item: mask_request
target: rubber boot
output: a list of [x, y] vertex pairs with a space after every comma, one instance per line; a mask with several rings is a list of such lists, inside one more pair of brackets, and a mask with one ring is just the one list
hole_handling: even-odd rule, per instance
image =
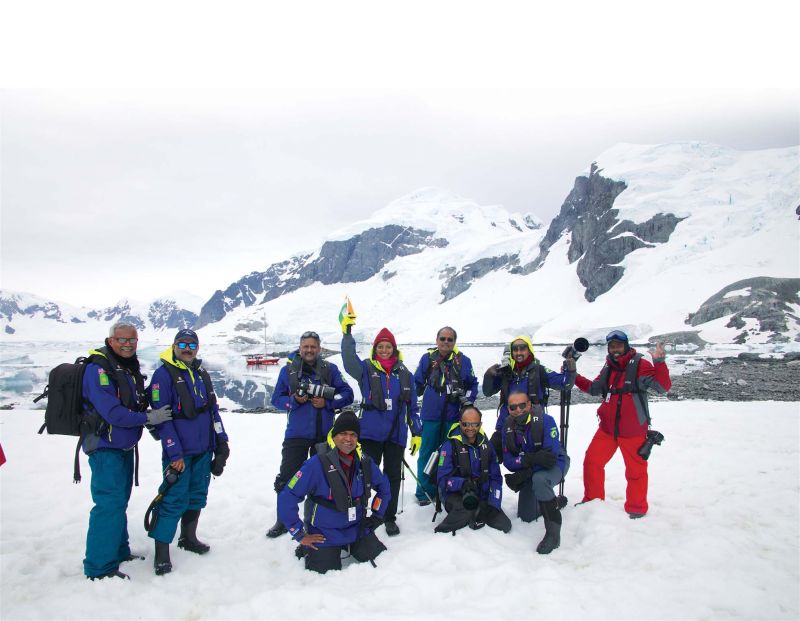
[[277, 518], [275, 523], [266, 533], [266, 537], [271, 538], [276, 538], [287, 532], [288, 532], [281, 520]]
[[548, 554], [560, 546], [560, 533], [562, 522], [562, 517], [559, 509], [557, 499], [544, 502], [540, 502], [544, 518], [545, 530], [545, 536], [537, 547], [538, 554]]
[[206, 553], [210, 550], [210, 546], [198, 540], [196, 536], [196, 531], [198, 524], [200, 514], [200, 510], [186, 510], [181, 518], [181, 530], [178, 542], [178, 547], [185, 550], [201, 555]]
[[155, 543], [155, 552], [154, 567], [156, 575], [163, 575], [172, 572], [172, 564], [170, 559], [169, 544], [160, 542], [156, 540]]

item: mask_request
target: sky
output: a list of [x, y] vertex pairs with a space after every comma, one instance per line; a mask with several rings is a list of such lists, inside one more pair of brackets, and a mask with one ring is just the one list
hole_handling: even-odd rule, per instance
[[[438, 10], [425, 22], [412, 21], [414, 2], [405, 17], [394, 14], [382, 42], [373, 28], [359, 31], [371, 47], [358, 49], [353, 38], [339, 37], [330, 48], [331, 33], [312, 21], [313, 46], [296, 55], [299, 41], [274, 32], [273, 54], [250, 59], [255, 73], [244, 75], [236, 33], [215, 31], [214, 59], [235, 57], [233, 65], [212, 59], [207, 49], [192, 63], [169, 38], [165, 25], [157, 29], [164, 55], [156, 59], [149, 49], [136, 61], [125, 42], [136, 38], [142, 16], [135, 16], [115, 43], [108, 31], [96, 36], [117, 54], [106, 55], [78, 35], [59, 48], [59, 32], [46, 28], [48, 56], [15, 31], [9, 44], [28, 47], [29, 73], [7, 68], [0, 85], [0, 233], [3, 287], [77, 305], [104, 307], [123, 297], [146, 300], [183, 290], [205, 298], [246, 274], [320, 245], [331, 232], [422, 186], [437, 186], [481, 204], [499, 204], [512, 211], [532, 212], [549, 224], [575, 180], [601, 152], [620, 142], [649, 143], [700, 140], [745, 150], [799, 144], [800, 83], [779, 70], [781, 56], [774, 56], [783, 20], [754, 36], [748, 56], [719, 29], [701, 26], [721, 23], [715, 14], [694, 11], [690, 25], [672, 16], [661, 21], [680, 25], [681, 31], [629, 32], [627, 42], [647, 43], [649, 35], [675, 46], [667, 52], [654, 45], [650, 60], [609, 40], [598, 48], [583, 24], [584, 41], [560, 39], [554, 48], [538, 20], [527, 30], [507, 18], [496, 31], [494, 19], [477, 13], [472, 19]], [[535, 32], [549, 45], [510, 47], [518, 36]], [[728, 19], [728, 28], [752, 28], [753, 17], [741, 12]], [[402, 33], [422, 35], [426, 57]], [[756, 55], [775, 57], [767, 69], [753, 61]], [[10, 17], [30, 26], [35, 17], [17, 12]], [[103, 21], [105, 8], [95, 3], [94, 26]], [[63, 55], [92, 63], [66, 67]], [[623, 2], [632, 20], [642, 19], [633, 4]], [[209, 73], [201, 81], [195, 73], [204, 60]], [[393, 43], [404, 44], [407, 57], [397, 56]], [[546, 64], [531, 53], [549, 51]], [[213, 29], [195, 15], [192, 25]], [[300, 14], [283, 14], [283, 20], [300, 19]], [[702, 46], [686, 43], [700, 34]], [[188, 35], [190, 45], [197, 44], [197, 32]], [[277, 79], [264, 80], [259, 67]]]

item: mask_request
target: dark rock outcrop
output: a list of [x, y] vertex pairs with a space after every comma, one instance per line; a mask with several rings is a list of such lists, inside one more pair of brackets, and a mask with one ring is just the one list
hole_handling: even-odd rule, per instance
[[486, 257], [464, 266], [458, 271], [452, 270], [445, 275], [446, 280], [441, 289], [442, 298], [441, 302], [445, 302], [456, 297], [468, 289], [474, 281], [492, 271], [509, 268], [519, 265], [518, 254]]
[[577, 275], [586, 289], [584, 296], [590, 302], [611, 289], [622, 277], [625, 269], [618, 264], [630, 253], [641, 248], [649, 248], [658, 243], [666, 243], [681, 219], [672, 214], [658, 214], [645, 222], [637, 224], [631, 221], [618, 219], [618, 210], [613, 208], [614, 201], [627, 187], [625, 183], [603, 177], [593, 164], [590, 176], [576, 178], [574, 186], [540, 244], [540, 252], [536, 260], [516, 270], [524, 274], [531, 273], [543, 265], [552, 246], [565, 234], [570, 234], [568, 260], [572, 263], [578, 260]]
[[742, 329], [747, 325], [746, 319], [756, 319], [760, 325], [758, 330], [743, 330], [733, 342], [745, 343], [753, 332], [770, 333], [769, 342], [786, 342], [790, 338], [784, 334], [788, 329], [790, 320], [800, 325], [800, 319], [795, 313], [791, 305], [798, 303], [798, 292], [800, 292], [800, 278], [784, 278], [756, 277], [735, 282], [727, 286], [706, 300], [695, 313], [690, 313], [684, 322], [690, 325], [698, 326], [731, 314], [727, 327]]
[[369, 229], [346, 240], [325, 242], [317, 255], [305, 254], [271, 266], [264, 272], [255, 272], [230, 285], [225, 291], [217, 291], [201, 310], [197, 324], [198, 328], [222, 319], [229, 311], [242, 305], [250, 306], [256, 303], [263, 303], [318, 282], [324, 284], [365, 281], [381, 271], [385, 265], [395, 258], [419, 253], [430, 247], [444, 247], [448, 245], [447, 240], [435, 237], [431, 232], [398, 225], [388, 225], [383, 227]]

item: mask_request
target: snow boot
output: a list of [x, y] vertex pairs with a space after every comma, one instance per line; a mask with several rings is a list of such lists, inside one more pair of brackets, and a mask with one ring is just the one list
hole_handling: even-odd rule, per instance
[[98, 580], [102, 580], [106, 578], [117, 578], [125, 580], [130, 580], [130, 577], [126, 574], [118, 570], [114, 570], [105, 574], [97, 576], [87, 576], [87, 579], [93, 581]]
[[129, 553], [125, 558], [121, 559], [120, 563], [124, 562], [128, 562], [136, 560], [145, 560], [145, 556], [132, 553]]
[[275, 523], [266, 533], [266, 538], [276, 538], [287, 532], [288, 532], [286, 528], [279, 518]]
[[628, 514], [630, 519], [639, 519], [645, 517], [646, 514], [642, 513], [633, 512], [629, 512]]
[[196, 536], [196, 530], [198, 525], [200, 510], [186, 510], [181, 518], [181, 530], [178, 542], [178, 547], [197, 554], [201, 555], [206, 553], [210, 550], [210, 546], [198, 540]]
[[169, 544], [160, 542], [156, 540], [155, 543], [155, 552], [154, 567], [156, 575], [163, 575], [172, 572], [172, 564], [170, 559]]
[[395, 521], [385, 521], [385, 530], [387, 535], [391, 537], [392, 536], [396, 536], [400, 534], [400, 530]]
[[537, 547], [538, 554], [548, 554], [560, 546], [560, 533], [562, 522], [562, 517], [558, 505], [557, 499], [552, 500], [540, 503], [544, 517], [545, 531], [545, 536]]

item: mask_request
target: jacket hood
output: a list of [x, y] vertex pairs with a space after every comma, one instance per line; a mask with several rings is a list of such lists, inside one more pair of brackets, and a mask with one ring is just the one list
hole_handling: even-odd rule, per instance
[[192, 369], [182, 361], [174, 358], [172, 346], [170, 346], [160, 354], [159, 359], [166, 364], [169, 364], [179, 369], [187, 370], [191, 373], [194, 368], [199, 368], [202, 361], [196, 358]]
[[[332, 429], [327, 434], [326, 442], [328, 447], [332, 450], [336, 450], [335, 444], [333, 440]], [[360, 442], [357, 442], [355, 451], [360, 461], [362, 460], [362, 450]]]
[[513, 357], [512, 346], [513, 342], [519, 340], [524, 341], [527, 345], [530, 351], [531, 355], [535, 357], [535, 354], [533, 344], [531, 340], [528, 336], [524, 335], [520, 335], [515, 337], [510, 341], [508, 346], [509, 352], [509, 359], [511, 366], [512, 370], [516, 370], [516, 362]]

